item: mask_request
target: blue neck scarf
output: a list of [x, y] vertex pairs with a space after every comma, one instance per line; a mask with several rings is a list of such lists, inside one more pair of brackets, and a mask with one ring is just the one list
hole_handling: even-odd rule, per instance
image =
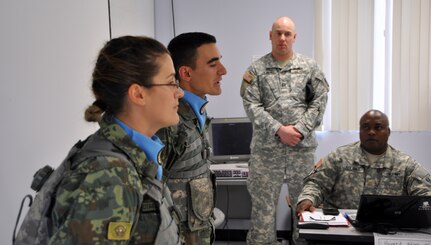
[[188, 103], [194, 112], [198, 120], [200, 127], [200, 131], [202, 134], [205, 125], [206, 117], [206, 112], [205, 107], [208, 102], [206, 98], [204, 99], [186, 90], [184, 90], [184, 95], [183, 99]]
[[157, 172], [156, 177], [158, 180], [162, 180], [163, 170], [162, 166], [158, 158], [160, 152], [164, 145], [156, 135], [155, 135], [150, 138], [134, 130], [128, 126], [118, 119], [114, 117], [115, 121], [121, 126], [126, 133], [144, 152], [146, 156], [149, 160], [154, 162], [157, 166]]

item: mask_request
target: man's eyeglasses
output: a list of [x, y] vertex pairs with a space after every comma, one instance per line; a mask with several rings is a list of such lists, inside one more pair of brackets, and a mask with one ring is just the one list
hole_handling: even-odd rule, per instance
[[145, 85], [145, 87], [163, 86], [170, 86], [176, 89], [179, 89], [179, 81], [177, 80], [176, 79], [174, 83], [158, 84], [153, 84]]

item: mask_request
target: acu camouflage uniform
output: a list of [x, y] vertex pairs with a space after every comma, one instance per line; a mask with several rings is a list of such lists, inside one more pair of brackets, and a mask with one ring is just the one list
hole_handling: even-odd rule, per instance
[[202, 134], [200, 131], [200, 126], [197, 118], [193, 110], [185, 100], [181, 99], [179, 105], [178, 113], [180, 116], [180, 121], [178, 125], [162, 129], [157, 134], [165, 145], [163, 152], [165, 157], [167, 158], [164, 173], [168, 185], [172, 193], [172, 197], [175, 205], [180, 210], [181, 232], [192, 241], [187, 244], [212, 244], [214, 237], [214, 229], [213, 225], [214, 219], [213, 214], [215, 195], [215, 177], [210, 170], [210, 163], [208, 159], [210, 148], [207, 129], [211, 119], [207, 117]]
[[360, 141], [340, 147], [324, 158], [316, 166], [312, 173], [305, 179], [303, 191], [299, 197], [298, 202], [307, 199], [311, 200], [316, 207], [323, 204], [323, 206], [347, 209], [357, 209], [359, 204], [360, 195], [364, 194], [379, 195], [431, 195], [431, 183], [430, 174], [417, 162], [411, 157], [389, 146], [385, 154], [374, 163], [370, 164], [367, 157], [360, 146]]
[[[323, 74], [314, 61], [296, 52], [285, 66], [281, 68], [270, 52], [252, 64], [244, 75], [241, 90], [244, 108], [253, 125], [253, 136], [251, 144], [251, 158], [249, 164], [249, 176], [247, 186], [252, 202], [251, 227], [248, 234], [247, 240], [249, 244], [276, 244], [276, 233], [275, 228], [276, 206], [285, 176], [288, 184], [289, 195], [295, 204], [302, 186], [302, 181], [314, 163], [314, 155], [317, 143], [314, 133], [315, 128], [321, 124], [326, 105], [329, 87]], [[303, 139], [294, 147], [283, 144], [275, 133], [283, 125], [293, 125], [303, 135]]]
[[159, 181], [154, 177], [156, 172], [155, 164], [147, 159], [143, 151], [128, 137], [120, 126], [114, 122], [112, 117], [106, 116], [100, 124], [100, 128], [92, 137], [99, 137], [111, 143], [122, 152], [128, 156], [123, 158], [111, 155], [91, 157], [79, 156], [77, 161], [72, 160], [71, 168], [58, 187], [55, 202], [52, 207], [51, 217], [52, 221], [52, 234], [48, 244], [68, 244], [72, 245], [89, 244], [180, 244], [178, 226], [173, 218], [172, 203], [169, 190]]

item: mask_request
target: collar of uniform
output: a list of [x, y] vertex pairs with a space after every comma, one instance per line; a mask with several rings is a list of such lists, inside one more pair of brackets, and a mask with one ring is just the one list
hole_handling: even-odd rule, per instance
[[114, 120], [114, 116], [109, 114], [105, 114], [100, 122], [99, 121], [100, 128], [99, 132], [110, 141], [123, 152], [127, 155], [139, 174], [142, 176], [147, 176], [151, 178], [155, 177], [158, 170], [157, 164], [154, 164], [154, 162], [150, 161], [142, 149], [134, 142], [130, 136], [126, 134], [125, 130]]
[[385, 152], [375, 163], [376, 167], [379, 168], [391, 168], [393, 167], [393, 163], [392, 162], [394, 158], [393, 157], [393, 152], [392, 147], [388, 144], [387, 148]]
[[388, 144], [386, 152], [373, 164], [370, 164], [365, 151], [360, 145], [360, 141], [359, 141], [355, 144], [357, 144], [357, 151], [355, 155], [355, 162], [359, 163], [361, 165], [370, 166], [368, 167], [377, 168], [390, 168], [392, 164], [391, 161], [387, 161], [386, 159], [392, 159], [392, 149]]
[[279, 63], [271, 54], [271, 53], [266, 56], [265, 58], [266, 58], [269, 60], [267, 65], [267, 69], [279, 69], [279, 70], [292, 72], [299, 71], [303, 69], [302, 66], [299, 65], [297, 61], [298, 60], [298, 56], [297, 53], [294, 52], [292, 56], [288, 62], [284, 67], [280, 67]]
[[304, 68], [304, 66], [300, 59], [298, 57], [297, 53], [294, 53], [290, 60], [289, 61], [282, 69], [282, 70], [286, 70], [290, 72], [290, 73], [301, 72]]
[[157, 166], [157, 170], [156, 179], [161, 180], [163, 173], [163, 171], [160, 158], [160, 154], [161, 150], [164, 146], [163, 144], [157, 136], [153, 135], [151, 138], [136, 131], [131, 128], [117, 118], [114, 117], [114, 119], [123, 129], [126, 133], [144, 152], [150, 161], [154, 162]]
[[355, 152], [353, 156], [353, 162], [354, 162], [360, 165], [365, 166], [370, 166], [370, 165], [367, 158], [365, 152], [364, 154], [363, 150], [360, 145], [360, 141], [358, 141], [352, 144], [355, 148]]
[[200, 132], [202, 133], [205, 126], [206, 118], [206, 111], [205, 106], [206, 106], [208, 102], [206, 98], [202, 98], [184, 89], [184, 93], [183, 100], [187, 102], [192, 109], [197, 118], [198, 119]]

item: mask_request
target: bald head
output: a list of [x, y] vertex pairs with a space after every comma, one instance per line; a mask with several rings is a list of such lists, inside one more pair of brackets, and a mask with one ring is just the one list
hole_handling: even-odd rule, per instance
[[361, 125], [361, 121], [365, 120], [366, 117], [377, 117], [375, 116], [381, 117], [381, 119], [385, 122], [387, 126], [389, 126], [389, 122], [388, 118], [386, 114], [378, 110], [373, 109], [368, 111], [361, 117], [360, 122]]
[[281, 16], [283, 17], [278, 17], [273, 23], [272, 28], [271, 30], [273, 31], [284, 26], [289, 26], [291, 30], [295, 31], [295, 22], [294, 24], [293, 20], [286, 16]]
[[288, 16], [284, 16], [276, 19], [273, 23], [272, 28], [269, 34], [271, 42], [272, 48], [272, 54], [275, 59], [280, 61], [284, 61], [291, 58], [293, 55], [293, 44], [296, 40], [295, 24]]
[[390, 133], [389, 123], [388, 118], [384, 113], [378, 110], [370, 110], [365, 113], [361, 118], [359, 123], [360, 125], [360, 135], [361, 147], [366, 151], [372, 154], [379, 155], [384, 153], [387, 148], [387, 144]]

